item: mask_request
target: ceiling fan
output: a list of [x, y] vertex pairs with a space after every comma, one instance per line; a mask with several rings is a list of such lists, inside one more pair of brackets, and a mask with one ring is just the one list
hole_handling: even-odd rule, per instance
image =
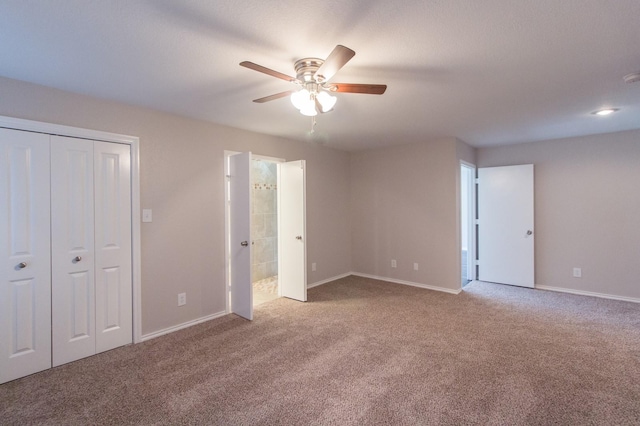
[[353, 50], [341, 45], [337, 45], [326, 60], [315, 58], [304, 58], [293, 63], [296, 74], [295, 78], [248, 61], [240, 62], [241, 66], [296, 84], [300, 88], [279, 93], [253, 100], [253, 102], [262, 103], [289, 96], [294, 106], [304, 115], [313, 117], [319, 113], [325, 113], [331, 111], [336, 103], [336, 98], [330, 93], [350, 93], [382, 95], [387, 87], [386, 85], [370, 84], [334, 83], [328, 81], [356, 54]]

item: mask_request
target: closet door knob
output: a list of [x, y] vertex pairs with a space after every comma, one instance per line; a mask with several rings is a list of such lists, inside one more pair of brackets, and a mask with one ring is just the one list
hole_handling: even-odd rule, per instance
[[302, 236], [296, 236], [297, 241], [298, 240], [302, 240]]
[[248, 246], [248, 242], [247, 241], [243, 241], [242, 243], [241, 241], [241, 246], [245, 247]]
[[18, 268], [20, 269], [24, 269], [23, 268], [27, 267], [27, 263], [26, 262], [22, 262], [18, 264]]
[[76, 256], [73, 260], [74, 262], [78, 262], [82, 260], [82, 257], [80, 256]]

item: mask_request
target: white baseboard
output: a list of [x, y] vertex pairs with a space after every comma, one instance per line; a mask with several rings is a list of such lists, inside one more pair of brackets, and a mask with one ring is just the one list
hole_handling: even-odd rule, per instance
[[319, 281], [309, 284], [307, 284], [307, 289], [308, 289], [322, 285], [336, 280], [350, 276], [353, 273], [349, 272], [344, 274], [343, 274]]
[[640, 303], [640, 299], [630, 297], [613, 295], [601, 293], [585, 291], [564, 288], [551, 286], [541, 285], [535, 285], [536, 290], [537, 289], [558, 292], [580, 295], [609, 299], [636, 303]]
[[186, 322], [181, 324], [143, 335], [140, 342], [142, 342], [158, 337], [177, 331], [183, 329], [208, 321], [221, 317], [227, 314], [227, 312], [223, 311], [217, 313]]
[[351, 275], [367, 278], [379, 280], [386, 281], [393, 283], [411, 286], [431, 290], [437, 291], [444, 292], [457, 295], [463, 290], [459, 289], [457, 290], [441, 287], [407, 281], [391, 278], [372, 275], [355, 272], [352, 272]]

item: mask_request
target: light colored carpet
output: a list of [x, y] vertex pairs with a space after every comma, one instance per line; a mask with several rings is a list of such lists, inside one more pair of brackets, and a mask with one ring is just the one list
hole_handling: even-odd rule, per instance
[[0, 386], [0, 424], [90, 424], [353, 425], [358, 424], [631, 425], [640, 423], [640, 306], [636, 304], [474, 282], [458, 296], [356, 277], [349, 277], [309, 290], [307, 304], [281, 298], [257, 307], [253, 323], [230, 315], [137, 345], [121, 348]]

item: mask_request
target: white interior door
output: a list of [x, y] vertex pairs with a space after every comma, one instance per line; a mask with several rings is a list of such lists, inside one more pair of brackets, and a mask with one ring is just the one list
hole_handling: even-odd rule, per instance
[[305, 168], [306, 164], [304, 160], [298, 160], [279, 164], [278, 183], [278, 194], [279, 198], [278, 207], [278, 281], [282, 296], [301, 301], [307, 301], [306, 250], [306, 234], [305, 211], [306, 207], [305, 188]]
[[251, 197], [251, 165], [252, 157], [251, 152], [229, 155], [229, 232], [230, 270], [231, 312], [250, 320], [253, 320], [253, 307], [252, 274], [251, 270], [252, 260], [251, 219], [252, 206]]
[[95, 247], [96, 317], [96, 353], [115, 348], [132, 342], [132, 280], [131, 161], [129, 145], [95, 141], [94, 146], [94, 173]]
[[478, 169], [478, 235], [479, 280], [528, 287], [534, 288], [534, 183], [533, 164], [513, 166], [482, 168]]
[[51, 367], [51, 277], [50, 248], [50, 189], [49, 178], [50, 166], [49, 135], [0, 128], [0, 227], [1, 231], [0, 248], [0, 384], [8, 381], [46, 369]]
[[51, 155], [51, 205], [52, 307], [52, 363], [56, 366], [95, 354], [95, 295], [94, 272], [94, 161], [93, 142], [88, 140], [56, 136], [52, 136]]

